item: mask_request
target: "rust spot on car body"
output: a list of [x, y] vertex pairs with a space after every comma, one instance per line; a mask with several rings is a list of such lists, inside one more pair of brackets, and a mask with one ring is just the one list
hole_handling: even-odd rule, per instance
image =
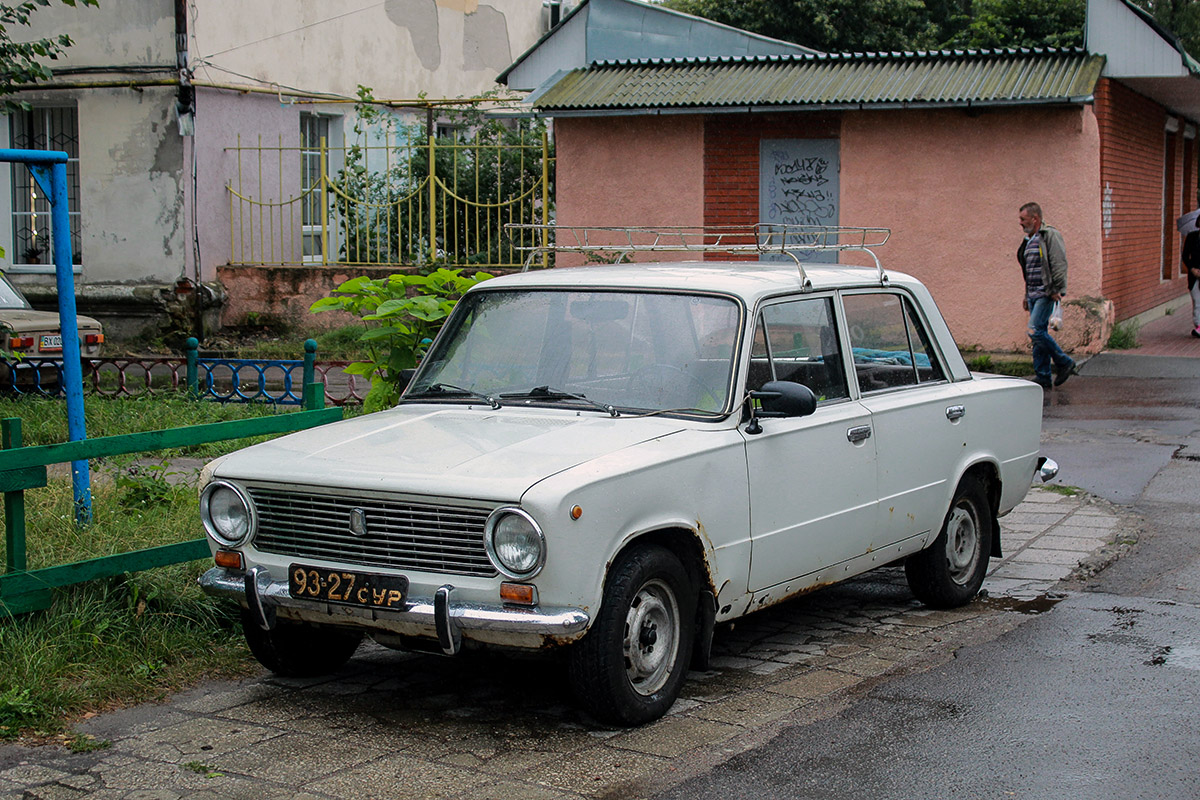
[[766, 595], [758, 599], [754, 602], [755, 610], [761, 610], [817, 591], [840, 582], [841, 581], [827, 581], [808, 586], [797, 590], [787, 590], [777, 595]]

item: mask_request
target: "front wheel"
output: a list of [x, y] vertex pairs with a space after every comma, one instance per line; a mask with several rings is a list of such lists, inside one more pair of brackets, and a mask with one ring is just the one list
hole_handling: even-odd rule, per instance
[[267, 669], [281, 676], [294, 677], [314, 677], [330, 673], [338, 669], [354, 654], [362, 640], [361, 632], [341, 628], [311, 625], [279, 620], [270, 631], [263, 631], [247, 612], [243, 610], [242, 617], [243, 634], [253, 655]]
[[905, 564], [907, 581], [915, 596], [926, 605], [937, 608], [954, 608], [968, 603], [979, 591], [987, 571], [995, 522], [983, 486], [974, 477], [966, 477], [959, 486], [938, 536], [931, 547], [908, 558]]
[[696, 596], [687, 573], [677, 557], [663, 547], [640, 547], [621, 556], [610, 571], [599, 613], [591, 630], [571, 652], [569, 671], [572, 689], [581, 704], [599, 720], [620, 725], [635, 725], [649, 722], [665, 714], [679, 694], [690, 659], [693, 640]]

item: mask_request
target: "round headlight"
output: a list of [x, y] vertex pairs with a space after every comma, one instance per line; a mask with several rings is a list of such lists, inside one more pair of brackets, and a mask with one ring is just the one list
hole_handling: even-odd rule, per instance
[[532, 578], [543, 567], [545, 560], [545, 539], [538, 525], [526, 512], [515, 508], [501, 508], [493, 512], [487, 519], [485, 540], [487, 552], [493, 563], [501, 573], [509, 577], [522, 580]]
[[251, 500], [240, 487], [220, 480], [206, 486], [200, 497], [201, 519], [206, 530], [220, 545], [237, 546], [246, 541], [253, 531], [255, 520], [254, 508]]

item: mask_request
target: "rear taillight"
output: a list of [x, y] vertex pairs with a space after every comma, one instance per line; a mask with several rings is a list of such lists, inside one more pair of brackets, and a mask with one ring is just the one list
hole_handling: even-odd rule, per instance
[[100, 333], [94, 334], [86, 334], [84, 340], [85, 344], [91, 345], [102, 344], [104, 341], [104, 334]]
[[9, 341], [9, 347], [14, 350], [19, 349], [24, 349], [33, 348], [37, 337], [12, 337]]

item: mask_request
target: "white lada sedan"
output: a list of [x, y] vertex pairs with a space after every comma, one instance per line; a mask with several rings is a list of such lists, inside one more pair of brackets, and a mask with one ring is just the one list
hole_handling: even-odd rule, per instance
[[690, 664], [706, 664], [715, 625], [881, 566], [902, 560], [915, 597], [934, 607], [956, 607], [974, 598], [1000, 545], [998, 518], [1020, 503], [1045, 460], [1038, 457], [1043, 393], [1036, 383], [969, 372], [927, 288], [907, 275], [851, 267], [708, 261], [553, 269], [497, 278], [474, 287], [458, 305], [395, 408], [258, 444], [217, 460], [205, 468], [201, 513], [218, 565], [200, 579], [205, 591], [238, 599], [250, 648], [265, 667], [288, 676], [332, 672], [351, 657], [364, 634], [387, 646], [458, 653], [475, 648], [568, 648], [570, 679], [580, 703], [599, 720], [629, 725], [656, 719], [673, 705]]

